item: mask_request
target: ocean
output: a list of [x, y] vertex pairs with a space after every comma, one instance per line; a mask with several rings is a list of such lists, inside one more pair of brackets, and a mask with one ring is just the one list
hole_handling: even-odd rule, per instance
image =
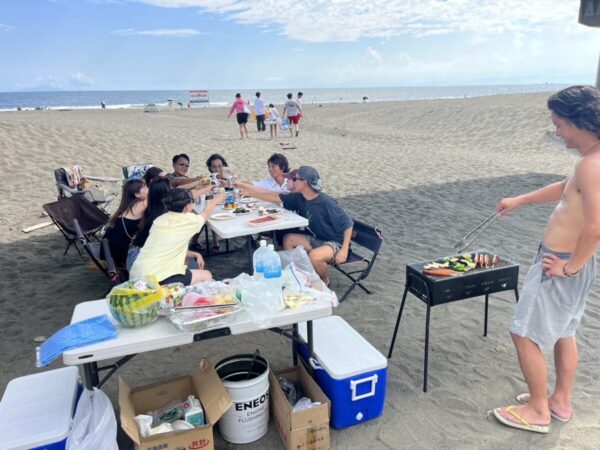
[[[526, 85], [441, 86], [427, 87], [344, 88], [284, 89], [247, 89], [239, 91], [245, 99], [253, 99], [255, 91], [259, 90], [266, 103], [283, 104], [287, 93], [291, 92], [295, 95], [301, 89], [304, 93], [304, 104], [350, 102], [363, 102], [363, 97], [367, 97], [369, 102], [378, 101], [399, 101], [456, 98], [557, 91], [567, 86], [556, 84], [530, 84]], [[0, 111], [10, 111], [20, 109], [100, 109], [103, 101], [107, 109], [129, 108], [142, 108], [151, 103], [161, 106], [167, 106], [168, 99], [172, 99], [176, 108], [179, 101], [185, 108], [189, 99], [189, 90], [153, 90], [151, 91], [64, 91], [42, 92], [12, 92], [0, 93]], [[228, 89], [209, 90], [209, 107], [226, 106], [231, 104], [237, 91]]]

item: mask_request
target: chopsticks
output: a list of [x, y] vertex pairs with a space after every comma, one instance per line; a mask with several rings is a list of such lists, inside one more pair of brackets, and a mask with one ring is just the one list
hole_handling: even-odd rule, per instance
[[465, 236], [454, 244], [454, 248], [459, 252], [463, 251], [477, 239], [497, 218], [501, 216], [500, 212], [496, 211], [488, 217], [465, 235]]

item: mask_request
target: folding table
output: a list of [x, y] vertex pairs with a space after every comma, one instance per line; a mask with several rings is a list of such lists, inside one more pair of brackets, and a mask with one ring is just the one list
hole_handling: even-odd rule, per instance
[[[86, 388], [100, 387], [119, 367], [139, 353], [174, 347], [223, 336], [235, 335], [263, 330], [253, 322], [245, 311], [241, 311], [232, 322], [221, 327], [197, 333], [180, 331], [165, 317], [161, 317], [153, 324], [139, 328], [129, 328], [119, 327], [118, 338], [107, 341], [63, 352], [63, 361], [65, 365], [83, 365]], [[312, 320], [332, 315], [331, 305], [323, 302], [315, 302], [296, 309], [286, 309], [278, 313], [272, 321], [270, 329], [282, 333], [296, 341], [300, 339], [297, 330], [297, 323], [307, 322], [309, 352], [313, 350]], [[75, 308], [71, 323], [75, 323], [96, 316], [106, 314], [111, 317], [106, 299], [80, 303]], [[98, 367], [98, 362], [113, 358], [120, 358], [116, 363], [103, 367]], [[293, 324], [293, 334], [286, 334], [281, 328]], [[107, 375], [100, 381], [99, 371], [108, 370]]]
[[[255, 209], [246, 214], [233, 214], [230, 210], [226, 210], [221, 206], [217, 206], [207, 222], [211, 229], [215, 231], [221, 238], [228, 239], [247, 236], [247, 248], [250, 272], [252, 271], [253, 263], [252, 259], [253, 255], [252, 243], [252, 235], [265, 232], [276, 232], [274, 231], [308, 226], [309, 223], [307, 219], [291, 211], [286, 210], [275, 204], [261, 201], [255, 202], [266, 209], [273, 208], [281, 210], [281, 214], [273, 215], [279, 219], [257, 226], [248, 225], [248, 221], [258, 218], [258, 213]], [[232, 213], [234, 218], [226, 220], [220, 220], [214, 219], [215, 215], [222, 213]], [[196, 203], [195, 212], [201, 212], [200, 205]]]

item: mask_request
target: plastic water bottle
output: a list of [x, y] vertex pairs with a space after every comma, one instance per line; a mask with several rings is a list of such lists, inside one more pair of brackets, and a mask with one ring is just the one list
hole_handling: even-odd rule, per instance
[[273, 244], [269, 244], [267, 248], [268, 249], [263, 258], [263, 274], [266, 282], [275, 289], [279, 295], [282, 295], [282, 275], [281, 260], [277, 252], [275, 252]]
[[256, 278], [263, 278], [263, 259], [268, 250], [266, 240], [262, 239], [259, 248], [254, 251], [253, 256], [253, 273]]

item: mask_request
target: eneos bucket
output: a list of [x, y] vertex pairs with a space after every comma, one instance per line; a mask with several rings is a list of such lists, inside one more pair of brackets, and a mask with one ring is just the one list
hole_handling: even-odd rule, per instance
[[215, 368], [233, 402], [232, 406], [219, 421], [219, 428], [221, 436], [227, 441], [236, 444], [244, 444], [256, 441], [266, 434], [268, 428], [269, 414], [269, 366], [267, 360], [258, 355], [247, 354], [229, 357], [216, 364]]

